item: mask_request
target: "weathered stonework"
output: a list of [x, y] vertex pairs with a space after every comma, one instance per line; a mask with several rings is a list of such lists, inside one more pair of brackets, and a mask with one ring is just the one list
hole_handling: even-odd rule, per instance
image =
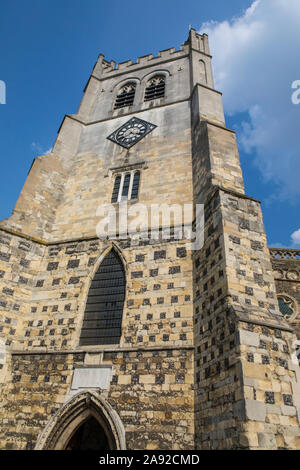
[[[235, 134], [225, 126], [221, 94], [214, 89], [207, 36], [191, 30], [188, 41], [178, 50], [161, 51], [157, 57], [147, 56], [115, 66], [100, 55], [87, 86], [77, 114], [65, 117], [52, 152], [36, 159], [11, 217], [0, 223], [0, 338], [5, 344], [5, 354], [0, 351], [0, 410], [0, 449], [64, 449], [77, 427], [93, 415], [107, 431], [109, 447], [119, 449], [300, 449], [300, 369], [292, 358], [294, 341], [299, 333], [299, 309], [288, 322], [278, 309], [277, 294], [290, 295], [299, 306], [299, 251], [292, 251], [288, 260], [277, 250], [268, 250], [259, 201], [245, 195]], [[168, 239], [162, 239], [163, 227], [157, 226], [159, 237], [152, 239], [144, 225], [145, 239], [136, 240], [131, 236], [100, 240], [96, 234], [98, 205], [110, 203], [116, 173], [138, 168], [141, 173], [139, 200], [148, 207], [152, 204], [205, 204], [205, 228], [204, 247], [192, 252], [185, 239], [177, 240], [172, 230]], [[112, 248], [118, 254], [124, 266], [126, 286], [120, 345], [80, 346], [80, 337], [89, 288], [99, 267]], [[134, 116], [154, 124], [156, 128], [128, 151], [106, 138]], [[143, 95], [146, 83], [157, 73], [164, 74], [166, 91], [163, 98], [144, 102]], [[114, 110], [117, 92], [128, 80], [136, 84], [136, 92], [132, 106]], [[74, 371], [81, 368], [95, 374], [95, 383], [87, 385], [79, 372], [74, 386]]]
[[291, 326], [294, 330], [297, 336], [298, 340], [300, 340], [300, 250], [286, 249], [276, 249], [274, 248], [270, 250], [272, 266], [273, 267], [275, 280], [277, 294], [286, 296], [293, 301], [294, 313], [288, 320]]

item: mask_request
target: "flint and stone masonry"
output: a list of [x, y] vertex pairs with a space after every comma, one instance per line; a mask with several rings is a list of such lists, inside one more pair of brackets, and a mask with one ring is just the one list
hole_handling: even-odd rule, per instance
[[[225, 124], [221, 93], [214, 88], [208, 38], [191, 30], [187, 41], [178, 51], [171, 49], [120, 64], [107, 61], [100, 55], [87, 84], [78, 112], [64, 118], [51, 154], [36, 157], [11, 217], [0, 222], [0, 336], [2, 344], [0, 359], [0, 449], [64, 449], [68, 448], [189, 450], [196, 449], [300, 449], [300, 369], [293, 356], [300, 331], [300, 251], [268, 249], [260, 202], [245, 194], [235, 134]], [[177, 240], [172, 231], [169, 239], [145, 237], [136, 241], [133, 236], [98, 239], [96, 229], [99, 219], [96, 208], [111, 201], [116, 175], [136, 170], [140, 172], [138, 202], [145, 204], [205, 204], [204, 246], [192, 252], [185, 239]], [[84, 346], [81, 337], [85, 313], [89, 311], [89, 291], [102, 276], [100, 268], [111, 251], [122, 261], [126, 283], [119, 342]], [[134, 117], [151, 124], [151, 131], [128, 149], [107, 138]], [[119, 94], [123, 87], [135, 96], [128, 106], [114, 107], [124, 97]], [[165, 90], [158, 95], [144, 92], [149, 83], [155, 86], [157, 75]], [[277, 298], [281, 295], [293, 313], [286, 316], [280, 311]], [[83, 428], [90, 438], [84, 441], [79, 435]], [[158, 225], [160, 235], [164, 228]]]

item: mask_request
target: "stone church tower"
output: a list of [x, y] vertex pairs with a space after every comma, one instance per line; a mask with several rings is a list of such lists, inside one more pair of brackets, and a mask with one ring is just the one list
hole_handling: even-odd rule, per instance
[[[100, 55], [85, 89], [78, 113], [65, 116], [51, 154], [36, 157], [11, 217], [0, 222], [0, 304], [1, 366], [0, 449], [279, 449], [300, 449], [300, 376], [295, 353], [298, 330], [300, 251], [268, 250], [260, 205], [257, 200], [245, 195], [235, 133], [225, 127], [221, 93], [214, 88], [208, 38], [191, 30], [187, 42], [177, 51], [171, 49], [116, 65]], [[153, 204], [203, 204], [205, 213], [204, 244], [194, 251], [185, 238], [177, 239], [175, 222], [168, 238], [163, 237], [165, 226], [159, 219], [155, 227], [157, 237], [144, 228], [144, 238], [135, 238], [133, 233], [98, 238], [99, 206], [110, 203], [117, 210], [122, 200], [132, 209], [137, 202], [149, 208]], [[276, 292], [281, 293], [279, 309]]]

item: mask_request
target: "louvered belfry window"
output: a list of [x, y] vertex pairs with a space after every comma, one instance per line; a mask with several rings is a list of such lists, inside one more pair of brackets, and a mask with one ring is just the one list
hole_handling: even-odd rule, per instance
[[99, 267], [91, 284], [88, 295], [80, 340], [80, 345], [96, 345], [119, 344], [121, 335], [122, 318], [125, 296], [126, 281], [123, 263], [115, 250], [111, 250], [104, 259]]
[[155, 99], [164, 97], [165, 93], [165, 77], [160, 75], [157, 75], [150, 80], [148, 81], [145, 92], [145, 96], [144, 100], [146, 101], [150, 101]]
[[114, 108], [116, 109], [133, 105], [136, 87], [135, 83], [128, 83], [120, 89], [117, 95]]

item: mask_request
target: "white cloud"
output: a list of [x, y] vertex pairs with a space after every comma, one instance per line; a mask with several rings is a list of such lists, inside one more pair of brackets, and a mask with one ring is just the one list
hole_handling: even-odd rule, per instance
[[31, 144], [31, 148], [35, 151], [33, 152], [37, 152], [41, 155], [45, 155], [51, 153], [52, 149], [52, 147], [48, 148], [48, 150], [43, 150], [43, 148], [40, 143], [36, 142], [32, 142]]
[[238, 132], [240, 144], [245, 152], [255, 154], [255, 162], [266, 181], [274, 181], [278, 186], [278, 192], [272, 197], [295, 202], [300, 195], [299, 175], [300, 171], [300, 134], [299, 130], [300, 114], [300, 105], [292, 105], [293, 82], [300, 79], [299, 55], [300, 47], [300, 0], [256, 0], [243, 15], [230, 21], [204, 23], [200, 31], [208, 33], [214, 62], [216, 88], [223, 92], [225, 112], [232, 115], [242, 112], [248, 112], [249, 121], [242, 123]]
[[294, 247], [300, 247], [300, 229], [299, 229], [296, 231], [291, 235], [292, 243]]

